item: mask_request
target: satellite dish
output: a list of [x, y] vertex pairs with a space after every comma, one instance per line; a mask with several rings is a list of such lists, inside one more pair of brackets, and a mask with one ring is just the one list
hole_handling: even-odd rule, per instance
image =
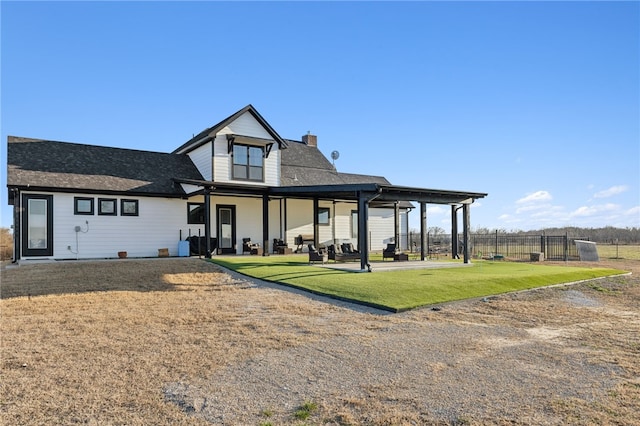
[[335, 150], [331, 152], [332, 163], [335, 169], [335, 159], [336, 161], [339, 157], [339, 152], [336, 150]]

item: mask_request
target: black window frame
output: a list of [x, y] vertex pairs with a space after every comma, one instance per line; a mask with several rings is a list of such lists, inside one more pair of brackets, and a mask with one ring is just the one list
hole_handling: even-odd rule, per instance
[[[205, 204], [197, 202], [187, 202], [187, 223], [196, 225], [199, 224], [205, 224]], [[201, 208], [201, 214], [197, 215], [203, 219], [194, 220], [191, 208], [193, 205], [197, 208]]]
[[350, 219], [351, 234], [351, 238], [357, 240], [358, 238], [358, 217], [359, 213], [358, 210], [351, 210]]
[[[115, 198], [98, 198], [98, 215], [103, 216], [117, 216], [118, 211], [117, 206], [117, 199]], [[103, 203], [106, 203], [104, 202], [108, 202], [112, 204], [113, 208], [113, 212], [105, 212], [103, 209]]]
[[[95, 199], [92, 197], [74, 197], [74, 215], [94, 215], [95, 213]], [[89, 201], [90, 203], [90, 211], [81, 211], [79, 208], [79, 202], [82, 201]]]
[[[139, 200], [135, 199], [121, 199], [120, 202], [120, 215], [123, 216], [139, 216]], [[134, 212], [127, 212], [125, 208], [126, 204], [130, 204], [134, 206]]]
[[[234, 143], [232, 148], [231, 171], [232, 180], [238, 180], [256, 182], [264, 182], [265, 170], [265, 148], [262, 146], [239, 144]], [[250, 154], [252, 149], [259, 150], [260, 152], [261, 163], [260, 167], [260, 178], [252, 178], [251, 173], [252, 169], [257, 169], [258, 166], [251, 165], [251, 158]], [[236, 173], [236, 167], [243, 168], [245, 173], [242, 177]], [[236, 148], [241, 148], [245, 149], [245, 154], [244, 152], [241, 158], [236, 152]], [[240, 159], [244, 159], [242, 163], [238, 163], [235, 161]]]
[[[326, 226], [330, 225], [331, 221], [331, 209], [328, 207], [318, 207], [318, 215], [317, 219], [318, 225], [322, 226]], [[321, 220], [321, 218], [326, 212], [326, 222], [325, 220]]]

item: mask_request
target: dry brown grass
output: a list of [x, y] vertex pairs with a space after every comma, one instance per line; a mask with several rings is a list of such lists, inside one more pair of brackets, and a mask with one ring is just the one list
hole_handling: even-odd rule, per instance
[[[601, 280], [565, 288], [544, 289], [476, 301], [451, 303], [438, 312], [424, 309], [393, 316], [364, 313], [315, 300], [291, 292], [256, 286], [222, 273], [217, 266], [194, 259], [165, 259], [92, 262], [56, 262], [1, 270], [0, 424], [219, 424], [221, 413], [229, 413], [223, 424], [302, 424], [294, 416], [295, 408], [309, 398], [319, 405], [305, 424], [364, 424], [387, 425], [418, 424], [634, 424], [640, 409], [640, 310], [640, 262], [613, 263], [609, 266], [634, 270], [633, 276]], [[166, 397], [173, 385], [176, 398]], [[291, 389], [281, 392], [282, 382]]]

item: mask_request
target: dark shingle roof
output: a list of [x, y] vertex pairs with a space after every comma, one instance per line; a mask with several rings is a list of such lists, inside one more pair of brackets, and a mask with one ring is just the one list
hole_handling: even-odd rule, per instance
[[172, 154], [88, 145], [9, 136], [8, 141], [7, 161], [8, 165], [7, 182], [8, 186], [29, 186], [39, 188], [57, 188], [63, 190], [73, 190], [104, 191], [120, 193], [177, 196], [184, 194], [180, 186], [174, 183], [173, 178], [202, 179], [201, 175], [187, 155]]
[[281, 186], [290, 186], [329, 185], [369, 183], [390, 184], [384, 177], [378, 176], [343, 173], [337, 172], [333, 166], [323, 154], [314, 146], [309, 146], [304, 143], [287, 139], [288, 144], [286, 149], [281, 150]]

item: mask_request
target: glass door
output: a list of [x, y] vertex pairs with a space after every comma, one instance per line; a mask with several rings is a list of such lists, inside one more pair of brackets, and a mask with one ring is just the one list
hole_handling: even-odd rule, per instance
[[225, 206], [219, 205], [217, 208], [217, 227], [218, 249], [218, 253], [229, 254], [236, 254], [235, 242], [236, 238], [235, 217], [235, 206]]
[[25, 256], [53, 256], [53, 196], [49, 195], [23, 194], [23, 228], [22, 237], [23, 251]]

